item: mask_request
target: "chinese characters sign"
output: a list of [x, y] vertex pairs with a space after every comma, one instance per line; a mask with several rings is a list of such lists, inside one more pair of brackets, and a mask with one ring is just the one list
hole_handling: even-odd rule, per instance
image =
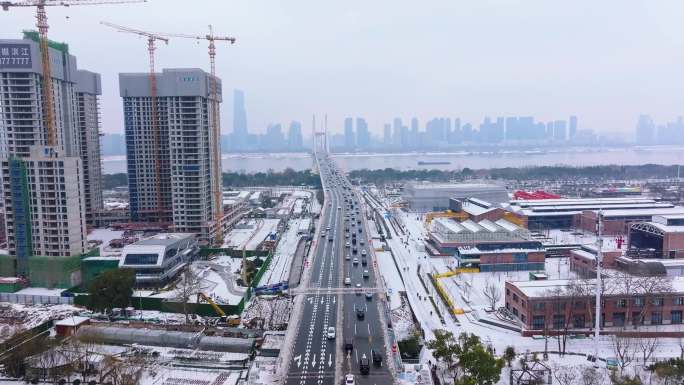
[[0, 68], [31, 68], [32, 66], [30, 46], [29, 44], [6, 44], [0, 43]]

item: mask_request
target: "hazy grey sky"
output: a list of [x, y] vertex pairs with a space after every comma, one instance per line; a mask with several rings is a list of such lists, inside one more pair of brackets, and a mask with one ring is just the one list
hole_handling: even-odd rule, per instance
[[[328, 113], [329, 127], [338, 131], [345, 116], [365, 116], [376, 134], [396, 115], [406, 119], [416, 115], [422, 122], [434, 116], [458, 117], [478, 124], [484, 115], [534, 115], [543, 120], [579, 115], [580, 127], [632, 133], [639, 112], [650, 113], [659, 123], [684, 113], [684, 0], [445, 0], [441, 1], [389, 0], [245, 0], [241, 1], [205, 0], [152, 0], [142, 4], [69, 7], [51, 7], [48, 11], [51, 39], [68, 42], [80, 68], [103, 74], [103, 131], [123, 133], [121, 103], [118, 93], [118, 72], [145, 72], [148, 67], [146, 42], [137, 36], [119, 33], [98, 23], [103, 20], [145, 30], [185, 33], [204, 33], [211, 22], [217, 33], [233, 35], [238, 39], [234, 46], [219, 46], [217, 71], [224, 83], [223, 133], [232, 132], [232, 88], [244, 89], [250, 132], [262, 132], [268, 123], [301, 120], [308, 135], [312, 113]], [[169, 45], [157, 49], [157, 67], [198, 67], [209, 70], [206, 43], [173, 38]], [[0, 29], [2, 38], [19, 38], [21, 29], [34, 28], [33, 8], [0, 11]]]

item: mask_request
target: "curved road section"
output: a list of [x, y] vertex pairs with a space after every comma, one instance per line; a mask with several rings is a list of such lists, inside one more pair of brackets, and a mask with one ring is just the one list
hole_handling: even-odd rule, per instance
[[[348, 180], [324, 154], [318, 160], [323, 185], [326, 190], [324, 215], [318, 223], [321, 227], [317, 235], [315, 250], [308, 264], [309, 279], [292, 293], [302, 297], [297, 308], [301, 313], [291, 318], [301, 320], [290, 326], [296, 329], [296, 336], [288, 358], [286, 380], [287, 385], [323, 385], [343, 383], [345, 375], [353, 373], [356, 385], [392, 384], [394, 379], [387, 368], [386, 346], [384, 337], [387, 325], [384, 320], [385, 302], [380, 299], [385, 296], [376, 279], [376, 264], [367, 236], [364, 211]], [[328, 328], [334, 328], [335, 336], [328, 335]]]

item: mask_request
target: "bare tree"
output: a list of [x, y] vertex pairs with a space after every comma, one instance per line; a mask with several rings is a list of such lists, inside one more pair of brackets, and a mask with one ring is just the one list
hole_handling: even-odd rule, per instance
[[580, 379], [580, 384], [585, 385], [602, 385], [606, 384], [604, 376], [597, 370], [592, 367], [587, 367], [582, 371]]
[[109, 376], [113, 385], [137, 385], [141, 376], [144, 365], [144, 361], [140, 358], [130, 358], [123, 361], [114, 361]]
[[556, 381], [559, 385], [575, 385], [581, 374], [579, 368], [575, 366], [570, 366], [556, 365], [553, 370], [553, 376]]
[[181, 303], [183, 313], [185, 316], [186, 323], [189, 323], [189, 303], [193, 296], [197, 296], [202, 290], [202, 279], [194, 272], [190, 266], [183, 271], [183, 273], [177, 282], [173, 299], [177, 302]]
[[655, 351], [659, 345], [659, 340], [656, 336], [651, 338], [638, 338], [636, 346], [642, 354], [642, 360], [644, 367], [652, 356]]
[[680, 337], [678, 340], [678, 345], [680, 349], [680, 358], [683, 359], [684, 359], [684, 338]]
[[495, 311], [497, 302], [501, 299], [502, 293], [501, 295], [501, 290], [497, 283], [492, 281], [488, 278], [483, 289], [483, 294], [487, 299], [491, 307], [492, 311]]
[[614, 335], [612, 340], [613, 350], [618, 361], [618, 365], [620, 369], [621, 375], [626, 367], [630, 365], [634, 358], [635, 351], [633, 345], [633, 340], [634, 339], [618, 335]]

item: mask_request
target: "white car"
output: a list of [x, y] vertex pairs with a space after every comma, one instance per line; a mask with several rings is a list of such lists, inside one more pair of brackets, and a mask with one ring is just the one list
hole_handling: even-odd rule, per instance
[[328, 339], [335, 339], [336, 337], [336, 331], [334, 327], [329, 327], [326, 334]]
[[345, 377], [345, 385], [355, 385], [355, 379], [353, 374], [347, 374]]
[[346, 242], [345, 246], [346, 248], [350, 248], [350, 243], [348, 242]]
[[353, 262], [354, 265], [358, 265], [359, 261], [358, 258], [354, 258], [352, 262]]
[[344, 281], [344, 284], [348, 286], [352, 285], [351, 284], [351, 280], [350, 277], [346, 277]]
[[362, 250], [361, 254], [365, 257], [367, 254], [366, 250]]

